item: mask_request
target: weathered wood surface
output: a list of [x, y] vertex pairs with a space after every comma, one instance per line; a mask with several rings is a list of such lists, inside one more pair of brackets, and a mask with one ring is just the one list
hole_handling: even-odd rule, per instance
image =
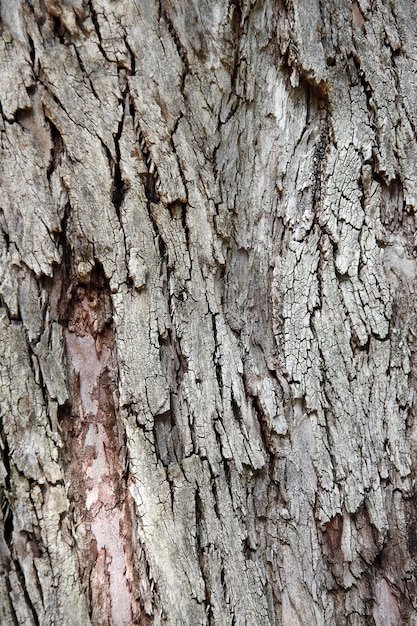
[[0, 536], [0, 623], [22, 625], [314, 625], [417, 625], [416, 441], [416, 251], [417, 156], [416, 5], [410, 0], [312, 0], [173, 1], [161, 0], [1, 0], [0, 75], [1, 133], [0, 178], [0, 356], [2, 532]]

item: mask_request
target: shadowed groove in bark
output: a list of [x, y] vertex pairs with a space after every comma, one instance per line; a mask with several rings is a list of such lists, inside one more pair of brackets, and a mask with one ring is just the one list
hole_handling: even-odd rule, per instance
[[[0, 426], [0, 442], [1, 454], [0, 459], [3, 464], [7, 474], [3, 479], [0, 485], [0, 504], [1, 508], [0, 531], [0, 575], [4, 575], [5, 572], [14, 572], [16, 577], [17, 589], [13, 589], [9, 575], [5, 577], [6, 586], [10, 599], [13, 593], [18, 593], [22, 596], [30, 618], [35, 626], [39, 626], [39, 620], [35, 609], [28, 593], [24, 575], [21, 568], [18, 558], [14, 557], [13, 536], [13, 529], [14, 517], [16, 513], [14, 509], [14, 496], [10, 480], [11, 467], [10, 466], [10, 453], [6, 437]], [[18, 616], [12, 602], [10, 602], [8, 608], [11, 611], [7, 614], [13, 619], [13, 626], [20, 626]]]

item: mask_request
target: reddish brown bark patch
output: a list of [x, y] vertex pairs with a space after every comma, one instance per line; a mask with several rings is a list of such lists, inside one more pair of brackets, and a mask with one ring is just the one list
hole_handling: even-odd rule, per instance
[[71, 390], [71, 406], [61, 421], [64, 437], [67, 466], [66, 474], [69, 485], [69, 496], [74, 508], [76, 546], [79, 554], [80, 576], [89, 598], [92, 624], [126, 626], [133, 624], [149, 624], [152, 607], [149, 598], [144, 598], [141, 589], [145, 588], [137, 561], [141, 554], [141, 547], [137, 545], [137, 534], [134, 527], [133, 504], [129, 491], [124, 466], [124, 435], [117, 408], [117, 368], [115, 363], [110, 294], [103, 272], [98, 268], [93, 272], [89, 284], [77, 284], [71, 291], [72, 295], [65, 313], [65, 340], [69, 382]]
[[323, 547], [323, 551], [328, 561], [330, 571], [331, 571], [337, 584], [341, 584], [343, 581], [343, 556], [341, 547], [343, 528], [343, 519], [341, 515], [337, 513], [328, 523], [324, 524], [322, 529]]
[[337, 514], [327, 523], [323, 525], [323, 533], [325, 549], [325, 553], [332, 562], [340, 557], [342, 532], [343, 528], [343, 520], [341, 515]]
[[355, 25], [362, 30], [363, 34], [364, 33], [366, 32], [365, 21], [362, 12], [358, 3], [353, 1], [351, 9], [352, 15], [352, 20]]
[[398, 604], [398, 599], [397, 597], [384, 578], [380, 578], [376, 583], [375, 588], [375, 602], [373, 612], [373, 616], [376, 626], [400, 626], [401, 620], [401, 616]]

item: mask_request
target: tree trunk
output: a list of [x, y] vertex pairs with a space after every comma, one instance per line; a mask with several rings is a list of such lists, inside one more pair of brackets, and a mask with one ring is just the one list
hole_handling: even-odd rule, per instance
[[417, 378], [416, 341], [417, 71], [417, 9], [412, 0], [186, 0], [1, 0], [0, 380], [1, 444], [0, 623], [7, 625], [283, 625], [417, 625], [417, 495], [415, 487], [417, 427], [414, 393]]

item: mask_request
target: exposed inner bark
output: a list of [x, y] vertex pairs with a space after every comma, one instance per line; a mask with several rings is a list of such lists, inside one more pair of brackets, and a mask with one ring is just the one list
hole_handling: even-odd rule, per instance
[[69, 497], [73, 507], [72, 512], [82, 585], [86, 588], [93, 623], [99, 625], [116, 624], [122, 626], [148, 623], [140, 587], [139, 571], [135, 562], [135, 539], [134, 506], [129, 491], [124, 433], [117, 413], [117, 370], [114, 353], [115, 346], [109, 288], [101, 267], [96, 265], [88, 283], [80, 283], [69, 286], [71, 297], [63, 318], [71, 403], [61, 410], [61, 424], [65, 446], [66, 476]]

